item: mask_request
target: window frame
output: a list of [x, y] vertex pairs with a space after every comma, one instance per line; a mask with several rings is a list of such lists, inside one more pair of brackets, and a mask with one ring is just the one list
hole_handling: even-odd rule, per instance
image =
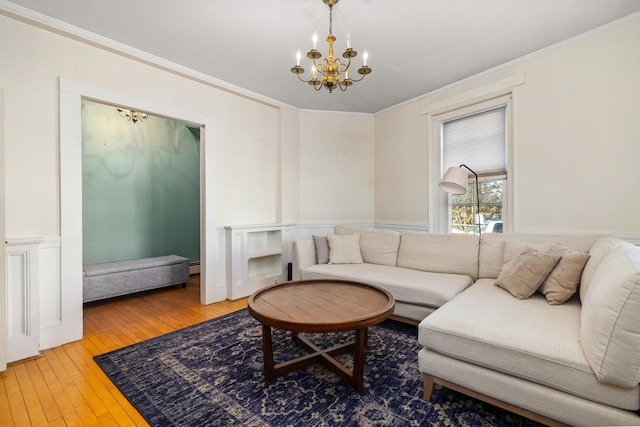
[[[429, 231], [436, 233], [449, 233], [451, 229], [450, 217], [450, 207], [451, 195], [441, 190], [438, 185], [444, 173], [443, 163], [442, 126], [444, 122], [505, 106], [506, 110], [506, 162], [504, 174], [505, 180], [503, 211], [503, 232], [509, 232], [513, 230], [512, 212], [513, 202], [513, 180], [514, 176], [512, 168], [513, 138], [513, 96], [512, 89], [510, 88], [500, 93], [495, 93], [464, 102], [453, 103], [449, 105], [444, 102], [440, 103], [440, 109], [427, 109], [427, 137], [429, 149]], [[478, 177], [486, 180], [490, 175]], [[493, 176], [498, 176], [503, 174], [489, 174]]]

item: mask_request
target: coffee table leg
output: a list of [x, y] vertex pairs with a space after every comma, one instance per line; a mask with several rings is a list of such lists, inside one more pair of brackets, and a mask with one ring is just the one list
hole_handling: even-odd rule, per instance
[[270, 381], [276, 377], [275, 373], [275, 369], [273, 353], [273, 347], [272, 340], [271, 327], [262, 324], [263, 345], [264, 365], [264, 373], [266, 381]]
[[352, 386], [356, 392], [362, 392], [363, 384], [365, 352], [367, 341], [367, 328], [363, 328], [361, 329], [357, 329], [355, 334], [354, 357]]

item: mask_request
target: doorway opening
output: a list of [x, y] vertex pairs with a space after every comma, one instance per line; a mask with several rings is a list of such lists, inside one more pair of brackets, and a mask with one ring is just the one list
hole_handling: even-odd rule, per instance
[[61, 244], [60, 253], [60, 267], [61, 299], [60, 304], [62, 343], [82, 339], [82, 268], [83, 264], [82, 195], [82, 100], [91, 101], [149, 113], [153, 115], [179, 121], [200, 129], [200, 193], [200, 304], [208, 304], [226, 299], [226, 282], [217, 276], [218, 236], [215, 217], [214, 154], [214, 120], [210, 117], [104, 89], [60, 78], [60, 197], [61, 202], [60, 223]]
[[177, 255], [189, 259], [191, 267], [200, 265], [200, 128], [187, 123], [143, 113], [141, 119], [133, 121], [116, 106], [83, 99], [82, 106], [83, 264], [93, 264], [170, 255]]

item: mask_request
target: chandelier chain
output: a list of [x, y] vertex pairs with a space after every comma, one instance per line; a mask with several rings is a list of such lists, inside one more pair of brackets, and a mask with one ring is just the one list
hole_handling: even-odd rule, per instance
[[329, 19], [329, 35], [332, 35], [332, 13], [333, 5], [330, 5], [329, 8], [330, 12]]

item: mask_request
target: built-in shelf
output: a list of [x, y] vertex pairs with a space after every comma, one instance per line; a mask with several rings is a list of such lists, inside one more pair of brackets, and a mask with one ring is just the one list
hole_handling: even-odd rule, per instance
[[282, 254], [282, 250], [269, 250], [265, 251], [249, 253], [247, 255], [248, 260], [249, 259], [254, 259], [280, 255]]
[[262, 225], [258, 226], [225, 226], [226, 231], [227, 251], [227, 299], [237, 299], [247, 296], [260, 289], [286, 280], [287, 258], [286, 254], [288, 226], [284, 225]]

